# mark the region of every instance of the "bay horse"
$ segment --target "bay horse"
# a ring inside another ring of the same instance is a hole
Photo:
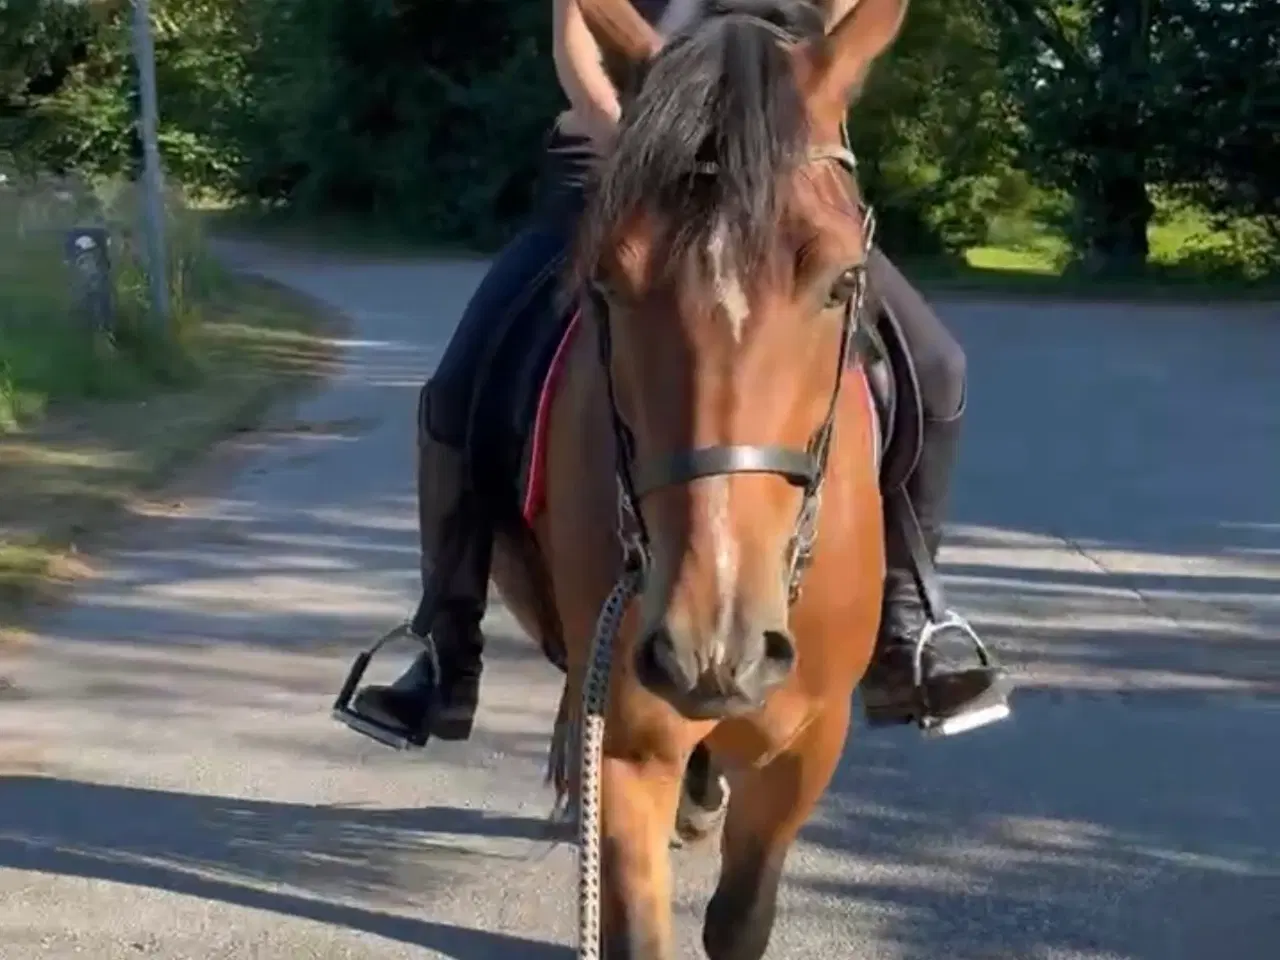
[[[613,150],[601,163],[572,263],[572,288],[585,291],[582,317],[564,347],[557,386],[546,402],[544,506],[521,533],[499,534],[493,579],[521,626],[548,648],[561,647],[567,672],[560,723],[578,703],[597,614],[621,573],[628,541],[643,560],[643,588],[624,616],[609,684],[602,779],[602,949],[607,957],[666,960],[674,956],[669,838],[685,784],[724,770],[732,787],[721,833],[721,872],[704,920],[703,945],[710,960],[758,960],[768,947],[786,854],[830,782],[847,738],[853,692],[873,656],[885,571],[876,414],[851,341],[862,316],[870,222],[841,133],[849,100],[900,30],[908,0],[862,0],[825,35],[796,39],[772,23],[760,2],[741,8],[725,1],[665,45],[627,0],[578,0],[607,53],[636,69]]]

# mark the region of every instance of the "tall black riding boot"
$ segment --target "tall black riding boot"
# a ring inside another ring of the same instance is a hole
[[[408,742],[421,746],[431,735],[443,740],[466,740],[470,735],[478,702],[484,638],[479,625],[485,611],[493,543],[492,528],[469,494],[463,451],[438,439],[432,431],[424,394],[419,449],[418,492],[424,592],[430,590],[434,564],[452,554],[458,559],[452,570],[441,571],[440,590],[431,618],[429,631],[439,668],[439,684],[435,684],[431,652],[420,654],[401,677],[389,686],[370,685],[357,694],[354,705],[358,712],[401,733]]]
[[[1007,715],[1009,686],[1005,673],[994,665],[951,669],[943,667],[934,648],[926,646],[922,654],[922,683],[917,687],[913,664],[917,643],[929,622],[900,518],[893,513],[894,498],[886,500],[887,573],[881,623],[875,658],[861,686],[868,722],[874,726],[914,722],[927,729],[956,733],[986,725]],[[941,539],[944,513],[959,439],[961,416],[945,421],[925,420],[921,458],[907,484],[906,494],[914,508],[931,562],[936,558]],[[943,617],[946,611],[935,611],[935,616]]]

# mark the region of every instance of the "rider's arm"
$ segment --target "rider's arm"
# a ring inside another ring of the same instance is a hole
[[[603,64],[602,50],[586,23],[577,0],[554,0],[554,60],[557,76],[568,99],[587,127],[593,140],[602,147],[611,140],[620,112],[618,93]]]

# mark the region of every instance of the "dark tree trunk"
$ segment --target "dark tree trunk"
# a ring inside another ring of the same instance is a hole
[[[1147,193],[1147,152],[1144,98],[1150,54],[1151,7],[1159,0],[1103,0],[1093,22],[1093,34],[1099,57],[1094,114],[1087,125],[1090,153],[1077,185],[1079,247],[1085,269],[1098,274],[1134,274],[1145,268],[1149,252],[1147,232],[1154,209]]]

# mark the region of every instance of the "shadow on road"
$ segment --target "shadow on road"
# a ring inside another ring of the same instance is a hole
[[[166,696],[163,658],[190,680],[189,651],[254,647],[305,660],[354,652],[407,613],[417,559],[403,532],[389,528],[382,518],[409,513],[407,502],[369,504],[367,516],[327,517],[317,512],[262,516],[245,504],[224,504],[216,518],[163,517],[163,547],[147,546],[120,552],[110,579],[84,585],[72,617],[51,622],[48,636],[84,663],[87,688],[76,697],[125,692],[144,702]],[[1280,564],[1268,554],[1280,548],[1280,535],[1227,540],[1203,552],[1152,549],[1140,543],[1111,542],[1069,546],[1051,537],[995,527],[962,524],[947,543],[945,571],[953,600],[1007,657],[1042,684],[1117,689],[1161,685],[1170,691],[1280,695],[1280,653],[1273,638],[1280,627]],[[253,692],[262,667],[247,657],[243,670],[227,659],[202,669],[246,682],[240,692]],[[539,663],[542,657],[531,642],[495,644],[498,657]],[[287,690],[300,680],[285,673],[271,679]]]
[[[1203,694],[1234,694],[1266,698],[1280,697],[1280,564],[1233,546],[1205,552],[1162,550],[1120,542],[1065,545],[1051,538],[966,524],[948,540],[946,572],[950,599],[1028,680],[1040,687],[1158,693],[1165,699],[1192,699]]]
[[[1113,957],[1129,960],[1269,960],[1280,937],[1280,851],[1264,798],[1276,790],[1273,773],[1258,762],[1273,741],[1275,724],[1254,725],[1250,716],[1154,709],[1135,714],[1120,704],[1099,700],[1069,714],[1033,706],[1002,727],[944,744],[917,744],[912,734],[855,735],[818,819],[805,828],[804,839],[859,866],[833,877],[816,872],[795,880],[804,889],[871,907],[906,960],[936,960],[942,943],[950,960]]]
[[[546,822],[458,809],[368,810],[246,800],[104,785],[43,777],[0,777],[0,867],[135,885],[346,927],[425,948],[464,960],[478,957],[516,955],[537,960],[568,957],[566,949],[552,944],[377,911],[341,901],[374,894],[403,903],[403,883],[389,866],[408,855],[426,864],[429,886],[444,887],[477,868],[472,861],[495,854],[468,849],[467,838],[545,839]]]

